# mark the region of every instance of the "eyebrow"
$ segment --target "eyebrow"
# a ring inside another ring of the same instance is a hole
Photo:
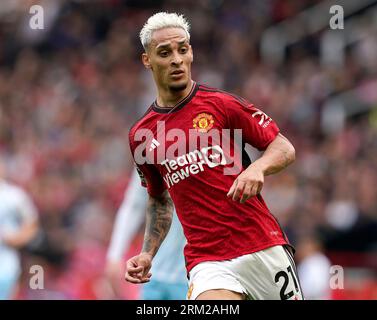
[[[157,44],[156,49],[170,48],[168,47],[170,47],[170,43],[165,44],[163,43],[158,45]],[[188,42],[187,39],[183,39],[185,40],[178,41],[178,45],[182,45]]]

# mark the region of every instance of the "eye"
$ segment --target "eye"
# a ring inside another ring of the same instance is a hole
[[[161,51],[160,53],[159,51],[159,56],[162,57],[167,57],[168,55],[168,51]]]
[[[181,53],[185,53],[189,50],[188,49],[187,47],[184,47],[180,48],[180,50]]]

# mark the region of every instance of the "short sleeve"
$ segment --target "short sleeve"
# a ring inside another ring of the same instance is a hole
[[[147,188],[148,193],[152,196],[158,196],[162,194],[166,188],[164,184],[163,180],[159,172],[156,167],[151,164],[145,164],[141,165],[135,164],[137,172],[138,172],[141,182],[142,186]]]
[[[280,130],[274,120],[265,113],[250,103],[242,99],[233,98],[226,101],[224,101],[226,111],[228,116],[229,126],[230,129],[242,129],[242,137],[245,142],[260,150],[265,150],[268,146],[277,136]]]

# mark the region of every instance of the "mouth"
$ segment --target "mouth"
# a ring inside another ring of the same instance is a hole
[[[183,74],[185,72],[183,70],[177,69],[179,70],[175,70],[170,73],[172,76],[175,76]]]

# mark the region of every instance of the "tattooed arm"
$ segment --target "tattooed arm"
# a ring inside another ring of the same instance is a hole
[[[127,261],[125,279],[132,283],[144,283],[149,281],[151,276],[149,272],[152,264],[152,260],[169,231],[172,220],[173,208],[173,203],[166,189],[161,196],[155,197],[149,197],[147,209],[146,223],[143,247],[141,253]]]
[[[146,225],[144,238],[144,242],[142,252],[150,254],[153,258],[157,252],[161,244],[165,238],[170,228],[172,220],[173,208],[173,203],[171,199],[167,190],[158,198],[149,197],[148,205],[147,210]]]
[[[279,133],[277,137],[273,140],[267,148],[262,157],[254,162],[236,178],[227,195],[235,201],[239,201],[243,203],[251,197],[260,193],[264,183],[264,177],[278,172],[285,168],[295,160],[295,150],[293,146],[289,141],[289,140]]]

